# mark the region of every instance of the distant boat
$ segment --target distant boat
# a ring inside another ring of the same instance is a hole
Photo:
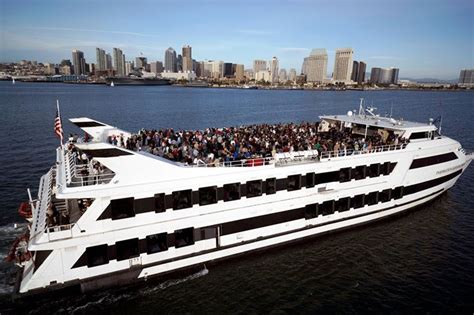
[[[115,82],[111,81],[110,86],[113,87],[114,87],[114,83]]]
[[[14,78],[12,76],[12,84],[14,85],[16,83]]]
[[[115,77],[113,78],[106,78],[106,83],[111,85],[110,86],[132,85],[170,85],[170,80],[161,78],[153,78],[131,77]]]

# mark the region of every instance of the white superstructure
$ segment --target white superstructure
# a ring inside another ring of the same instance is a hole
[[[130,137],[129,133],[88,118],[71,119],[72,123],[83,129],[94,140],[86,143],[72,143],[57,149],[57,163],[40,180],[38,199],[32,203],[32,219],[28,248],[33,258],[23,263],[17,291],[20,295],[76,286],[86,291],[120,283],[130,283],[212,261],[379,219],[422,204],[437,197],[451,187],[470,163],[472,156],[465,153],[459,142],[439,134],[435,125],[401,121],[380,117],[362,109],[359,113],[321,117],[321,133],[328,124],[351,129],[353,134],[365,137],[374,132],[388,132],[409,139],[409,143],[403,143],[357,151],[319,152],[309,151],[278,154],[271,158],[222,164],[216,167],[183,165],[143,152],[130,151],[120,147],[120,143]],[[109,144],[107,138],[118,137],[118,145]],[[84,153],[92,159],[82,165],[81,157]]]

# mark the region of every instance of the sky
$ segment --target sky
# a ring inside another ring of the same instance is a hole
[[[400,69],[400,77],[451,79],[458,78],[461,69],[474,68],[474,0],[322,0],[313,1],[303,0],[285,1],[215,0],[143,1],[105,0],[99,1],[81,0],[54,1],[44,0],[0,0],[0,62],[12,62],[24,59],[45,62],[58,63],[63,59],[71,59],[71,49],[79,49],[85,52],[86,62],[95,62],[95,48],[100,47],[111,53],[113,47],[121,48],[129,61],[142,54],[150,61],[163,61],[165,48],[172,47],[179,53],[184,45],[192,46],[193,60],[221,60],[225,62],[241,63],[250,69],[254,59],[270,60],[274,55],[280,60],[280,68],[295,68],[299,73],[304,58],[314,48],[326,48],[328,52],[328,74],[332,73],[334,65],[334,53],[337,48],[351,47],[354,51],[354,60],[366,61],[368,70],[372,67],[396,67]]]

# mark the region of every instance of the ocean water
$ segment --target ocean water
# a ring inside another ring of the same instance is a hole
[[[269,251],[252,254],[220,264],[206,267],[196,273],[161,282],[130,288],[118,288],[85,295],[12,304],[9,299],[13,266],[0,261],[0,313],[87,313],[94,311],[113,313],[291,313],[337,312],[352,313],[381,312],[474,312],[474,167],[470,166],[452,189],[434,201],[406,214],[359,228],[337,233]],[[36,194],[39,178],[53,165],[58,141],[53,132],[56,98],[60,101],[65,133],[80,133],[66,118],[90,117],[127,130],[136,131],[142,128],[168,128],[197,129],[215,126],[219,127],[259,123],[314,121],[322,114],[341,114],[358,108],[359,98],[365,98],[366,104],[375,106],[382,115],[392,112],[392,117],[423,121],[443,115],[442,133],[458,140],[468,149],[474,149],[474,92],[379,91],[351,92],[238,90],[234,89],[199,89],[172,87],[114,87],[82,85],[0,82],[0,256],[7,254],[10,244],[26,225],[16,211],[20,202],[26,200],[28,187]],[[13,223],[19,223],[21,228],[14,228]]]

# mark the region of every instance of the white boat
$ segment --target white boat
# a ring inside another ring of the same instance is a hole
[[[125,142],[132,134],[87,117],[69,120],[92,137],[92,142],[76,143],[57,148],[55,165],[40,179],[38,196],[33,205],[28,250],[32,259],[25,256],[18,279],[16,294],[21,296],[71,287],[75,287],[84,292],[114,285],[143,282],[151,278],[241,254],[375,221],[413,208],[436,198],[453,186],[470,163],[474,155],[467,154],[458,141],[439,134],[438,129],[433,123],[420,123],[379,117],[371,110],[362,109],[356,114],[321,116],[321,133],[328,126],[349,130],[354,136],[366,137],[374,133],[388,133],[406,138],[409,142],[355,150],[341,150],[330,152],[307,151],[277,154],[273,157],[209,165],[186,165],[164,159],[142,151],[135,152],[110,143],[109,138],[120,135]],[[87,164],[81,164],[79,156],[86,153],[90,159]],[[90,171],[93,164],[101,171]]]
[[[17,82],[15,82],[15,79],[16,78],[12,77],[12,83],[13,85]]]
[[[111,81],[110,86],[113,87],[115,86],[113,81]]]

